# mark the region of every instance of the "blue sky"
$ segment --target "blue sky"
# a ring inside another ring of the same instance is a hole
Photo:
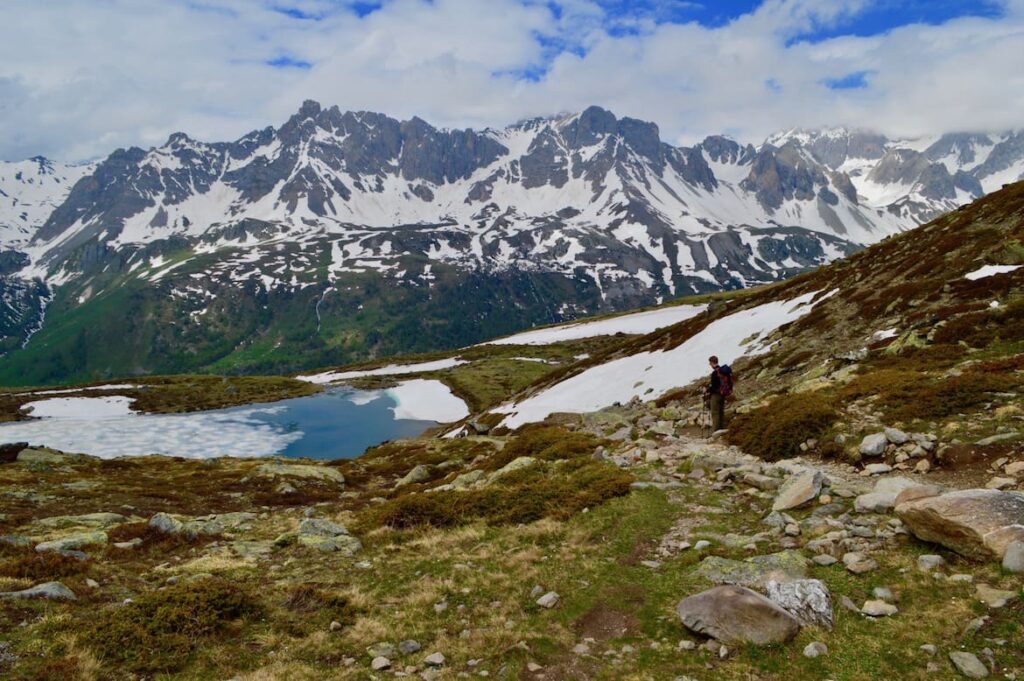
[[[403,119],[416,115],[443,126],[500,126],[523,117],[578,110],[592,104],[657,122],[666,141],[684,143],[721,131],[753,143],[782,128],[840,125],[868,128],[896,136],[921,136],[956,130],[995,130],[1024,127],[1024,0],[223,0],[46,0],[5,0],[0,19],[0,159],[22,158],[40,153],[68,160],[101,157],[117,146],[161,144],[176,129],[209,140],[230,139],[262,126],[279,124],[308,97],[346,109],[381,111]]]

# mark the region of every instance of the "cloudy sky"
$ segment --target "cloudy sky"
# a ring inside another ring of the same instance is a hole
[[[233,139],[254,128],[281,124],[307,97],[344,109],[381,111],[402,119],[415,115],[442,126],[499,126],[525,117],[577,110],[591,104],[659,123],[664,140],[683,144],[719,132],[753,143],[782,128],[841,124],[871,128],[897,136],[1024,127],[1024,0],[2,0],[0,20],[0,159],[11,160],[42,154],[67,161],[102,157],[118,146],[160,144],[177,129],[206,140]]]

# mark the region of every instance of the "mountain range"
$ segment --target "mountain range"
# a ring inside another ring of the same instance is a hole
[[[120,149],[96,164],[66,165],[39,158],[0,167],[0,381],[11,384],[64,382],[138,373],[207,370],[226,372],[287,371],[384,355],[456,347],[541,324],[660,302],[678,296],[774,281],[830,261],[940,215],[1024,175],[1024,132],[950,134],[927,139],[895,140],[859,129],[790,130],[757,146],[714,135],[691,147],[665,144],[656,125],[591,107],[580,113],[523,121],[499,130],[440,130],[417,118],[402,122],[375,112],[347,112],[308,101],[283,125],[252,132],[233,142],[205,143],[176,132],[161,147]]]

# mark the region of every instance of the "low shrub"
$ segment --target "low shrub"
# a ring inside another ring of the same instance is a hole
[[[169,672],[182,668],[191,654],[204,640],[225,633],[236,620],[258,616],[262,608],[242,586],[217,578],[207,579],[175,585],[140,596],[131,604],[114,606],[88,615],[94,620],[83,640],[105,662],[121,670],[145,673]]]
[[[13,578],[28,579],[35,581],[52,580],[81,574],[88,571],[91,561],[76,558],[49,551],[40,553],[28,549],[22,555],[0,563],[0,576]]]
[[[569,431],[559,426],[539,424],[531,424],[520,429],[501,451],[490,457],[485,465],[487,469],[496,470],[517,458],[526,456],[547,461],[564,460],[579,456],[589,456],[605,441],[586,432]]]
[[[284,605],[289,611],[306,615],[316,615],[327,620],[340,622],[343,626],[348,626],[354,622],[359,611],[346,596],[315,584],[304,583],[292,587],[286,594]]]
[[[421,527],[452,527],[480,520],[492,525],[528,523],[543,518],[565,519],[586,508],[594,507],[609,499],[627,494],[633,479],[629,474],[609,464],[578,459],[559,466],[557,470],[538,465],[524,470],[482,489],[411,494],[394,499],[368,511],[360,523],[366,526],[385,526],[397,529]]]
[[[800,454],[800,444],[811,438],[820,438],[827,432],[838,417],[838,413],[827,397],[815,392],[779,396],[769,404],[746,413],[735,416],[729,426],[729,440],[747,452],[770,462]]]
[[[888,396],[882,398],[887,400],[885,409],[895,418],[904,420],[941,418],[962,412],[974,411],[993,400],[993,393],[1013,390],[1018,387],[1019,382],[1017,378],[1011,375],[977,372],[966,372],[959,376],[940,379],[920,380],[906,388],[901,394],[902,399],[898,401]]]

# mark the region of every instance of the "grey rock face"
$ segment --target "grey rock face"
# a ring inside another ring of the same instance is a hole
[[[968,678],[977,679],[989,677],[989,670],[979,659],[975,654],[963,651],[955,651],[949,653],[949,659],[960,674]]]
[[[683,599],[677,606],[677,613],[685,627],[697,633],[709,636],[726,645],[748,644],[761,645],[787,642],[796,636],[801,626],[795,617],[768,599],[746,588],[735,586],[720,586]]]
[[[985,489],[972,489],[915,499],[898,504],[895,509],[898,516],[918,538],[940,544],[970,558],[1002,560],[1009,544],[1024,541],[1024,494],[1019,493]]]
[[[768,598],[793,615],[805,626],[816,625],[831,631],[833,624],[833,613],[830,589],[821,581],[814,579],[798,579],[784,582],[770,581],[765,585]]]

